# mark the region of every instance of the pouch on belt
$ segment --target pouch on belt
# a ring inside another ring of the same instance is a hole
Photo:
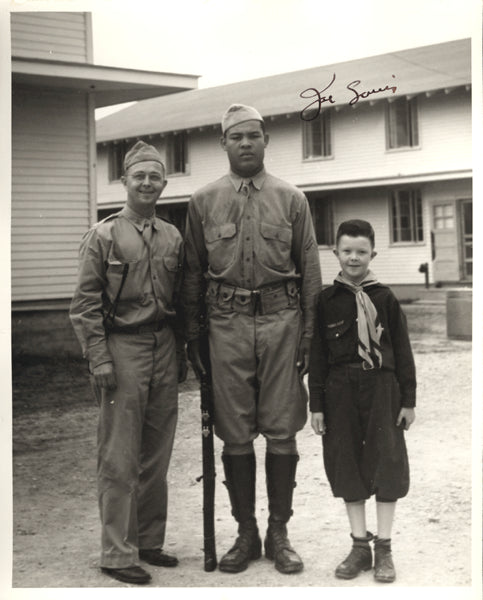
[[[295,281],[281,282],[276,284],[265,286],[257,290],[249,290],[227,284],[211,281],[208,286],[206,298],[208,304],[215,304],[223,308],[251,316],[275,313],[283,309],[297,306],[299,298],[299,294],[297,285]]]

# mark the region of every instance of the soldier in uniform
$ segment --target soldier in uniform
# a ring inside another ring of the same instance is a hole
[[[138,141],[124,158],[124,175],[121,180],[127,192],[127,202],[122,210],[98,223],[86,233],[81,242],[79,276],[70,311],[71,320],[88,362],[100,410],[98,428],[98,495],[102,528],[101,570],[108,575],[123,582],[141,584],[152,578],[139,564],[139,559],[158,566],[176,566],[178,559],[163,552],[167,512],[167,475],[177,420],[177,384],[187,376],[182,333],[176,308],[183,248],[181,235],[175,227],[155,216],[155,205],[167,183],[161,157],[153,146]]]
[[[261,555],[261,543],[255,515],[255,486],[256,466],[253,441],[260,433],[266,438],[267,448],[265,460],[269,513],[265,552],[281,573],[294,573],[303,570],[303,563],[288,540],[286,525],[292,513],[292,501],[298,455],[295,434],[305,425],[307,397],[301,378],[307,373],[316,297],[321,287],[319,257],[308,202],[297,188],[267,173],[264,168],[264,152],[269,140],[262,117],[255,108],[238,104],[229,107],[222,119],[221,145],[228,155],[231,172],[195,193],[189,202],[185,243],[185,266],[182,298],[185,314],[189,358],[198,377],[205,371],[200,356],[200,316],[207,310],[214,405],[215,433],[224,442],[222,458],[233,515],[238,523],[238,536],[234,545],[220,561],[220,570],[228,572],[240,572]]]

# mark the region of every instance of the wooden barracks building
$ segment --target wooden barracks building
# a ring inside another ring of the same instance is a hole
[[[78,250],[81,236],[97,219],[95,108],[187,90],[197,87],[197,76],[141,71],[93,65],[91,15],[84,12],[39,12],[11,12],[12,96],[12,189],[11,212],[11,290],[13,311],[67,308],[77,280]],[[15,338],[15,327],[22,321],[18,316],[13,322]]]
[[[233,101],[254,105],[264,117],[271,138],[266,154],[266,170],[298,186],[309,198],[320,251],[324,282],[329,283],[336,274],[338,265],[331,251],[337,226],[342,220],[360,217],[373,222],[378,253],[373,266],[380,280],[392,285],[425,284],[421,266],[427,264],[431,284],[470,283],[472,278],[471,40],[464,39],[211,88],[192,90],[142,101],[97,121],[97,198],[99,218],[121,208],[126,196],[119,180],[124,152],[139,138],[156,146],[165,158],[169,181],[158,207],[183,229],[186,206],[192,191],[227,172],[227,159],[219,144],[221,115]]]

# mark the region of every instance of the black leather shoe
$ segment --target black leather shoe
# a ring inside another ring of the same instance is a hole
[[[113,568],[101,567],[101,571],[113,578],[124,583],[141,584],[145,584],[151,581],[151,575],[139,566],[130,566],[132,567],[120,568]]]
[[[376,537],[374,544],[375,555],[374,574],[375,580],[382,583],[392,583],[396,578],[396,572],[392,558],[391,547],[391,539],[381,539]]]
[[[369,571],[372,567],[372,552],[369,543],[373,538],[373,535],[368,531],[365,538],[357,538],[351,534],[353,541],[353,546],[348,556],[337,567],[335,571],[335,576],[340,579],[353,579],[363,571]]]
[[[176,567],[179,561],[175,556],[167,554],[160,549],[139,549],[139,558],[144,561],[150,564],[155,566],[168,567]]]

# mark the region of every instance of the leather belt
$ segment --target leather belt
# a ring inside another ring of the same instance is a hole
[[[166,321],[163,320],[140,325],[138,326],[118,326],[108,328],[108,333],[140,334],[158,332],[162,330],[166,324]]]

